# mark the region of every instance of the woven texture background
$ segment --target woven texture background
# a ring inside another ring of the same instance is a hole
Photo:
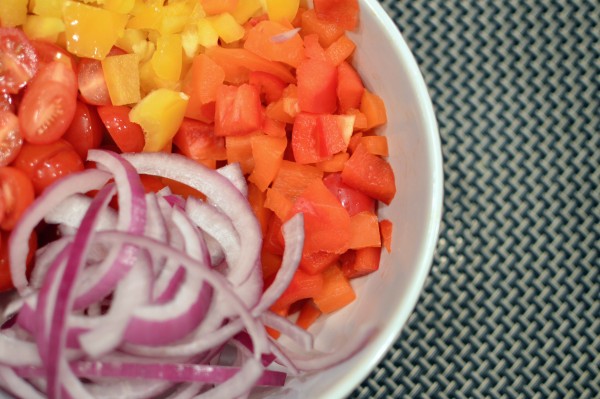
[[[445,166],[445,210],[440,239],[433,267],[421,299],[403,332],[386,357],[353,394],[351,398],[418,397],[453,398],[600,398],[600,0],[404,0],[381,2],[395,20],[416,57],[428,85],[440,127]]]

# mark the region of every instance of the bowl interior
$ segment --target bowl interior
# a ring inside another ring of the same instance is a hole
[[[317,334],[316,346],[324,350],[335,350],[356,336],[356,332],[363,328],[376,328],[375,336],[355,357],[329,370],[298,378],[290,378],[285,388],[261,393],[258,397],[269,398],[283,395],[287,398],[340,398],[349,394],[371,371],[400,333],[417,301],[429,271],[437,239],[441,214],[443,190],[442,156],[436,122],[428,92],[414,58],[394,24],[376,0],[361,1],[360,29],[351,36],[356,43],[355,64],[364,81],[366,87],[383,98],[387,107],[388,123],[381,132],[388,137],[390,160],[395,171],[397,194],[390,206],[380,208],[380,214],[394,222],[392,254],[383,253],[380,270],[368,277],[352,281],[358,297],[355,303],[319,322],[310,329]]]

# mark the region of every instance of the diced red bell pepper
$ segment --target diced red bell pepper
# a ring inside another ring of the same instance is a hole
[[[257,131],[261,127],[264,113],[261,104],[259,91],[257,87],[249,84],[243,84],[239,86],[221,85],[217,93],[215,115],[215,134],[218,136],[230,136],[243,135]]]
[[[375,200],[369,196],[349,186],[342,181],[341,173],[331,173],[323,179],[325,185],[340,202],[344,208],[348,211],[349,215],[353,216],[361,212],[375,212]]]
[[[334,115],[326,114],[320,115],[305,113],[301,113],[296,116],[293,127],[292,136],[292,148],[295,161],[302,164],[321,162],[330,158],[335,154],[346,150],[348,144],[353,130],[353,117],[344,115]]]
[[[199,161],[209,159],[224,160],[226,157],[224,138],[215,136],[213,126],[193,119],[184,118],[172,142],[177,146],[181,153],[194,160]]]
[[[337,261],[340,256],[339,254],[325,252],[321,251],[310,254],[303,254],[300,263],[299,267],[304,271],[310,274],[315,274],[320,273],[326,268],[333,263]]]
[[[301,62],[296,71],[298,92],[298,99],[300,110],[305,112],[316,113],[335,113],[337,106],[337,92],[336,94],[338,80],[337,69],[331,62],[314,59],[306,59]]]
[[[340,256],[341,269],[344,275],[347,279],[351,279],[363,276],[378,270],[380,264],[381,248],[377,247],[368,247],[355,250],[350,250]]]
[[[359,144],[345,165],[341,175],[344,183],[364,193],[389,205],[396,192],[395,180],[394,173],[390,165],[387,161],[376,155],[369,153],[362,144]]]
[[[337,199],[327,188],[323,183],[321,179],[311,183],[296,200],[290,213],[290,217],[295,214],[303,212],[304,218],[305,239],[303,253],[310,254],[321,251],[339,254],[345,252],[348,248],[351,232],[350,217],[348,213],[342,206]]]
[[[269,73],[260,71],[252,71],[249,75],[249,83],[259,88],[261,96],[267,104],[278,100],[283,96],[283,92],[287,85],[286,83],[277,77]]]
[[[340,113],[345,113],[350,109],[356,109],[360,108],[362,97],[365,89],[360,77],[354,68],[348,62],[342,62],[337,68],[338,76],[337,96],[338,100]]]
[[[311,298],[320,293],[323,286],[323,277],[321,274],[311,275],[306,273],[301,270],[297,270],[288,287],[275,303],[271,307],[272,310],[277,310],[289,308],[289,306],[298,301],[304,299]]]

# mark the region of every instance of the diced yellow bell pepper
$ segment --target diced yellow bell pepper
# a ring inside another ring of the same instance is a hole
[[[227,13],[224,13],[214,16],[208,18],[211,23],[221,39],[226,43],[231,43],[241,39],[244,37],[245,31],[243,27],[235,20],[231,14]]]
[[[181,74],[182,60],[182,42],[181,35],[177,34],[170,34],[168,35],[163,35],[158,38],[156,45],[156,50],[151,59],[152,64],[154,71],[159,78],[166,80],[175,81],[179,80]]]
[[[65,26],[62,20],[58,18],[34,15],[29,15],[22,28],[27,37],[31,39],[41,39],[55,43],[57,42],[59,33],[64,32],[65,30]]]
[[[231,12],[232,15],[236,21],[241,25],[245,23],[253,16],[262,8],[260,0],[239,0],[235,10]]]
[[[134,52],[133,48],[140,43],[146,41],[147,37],[147,33],[141,30],[137,29],[132,29],[126,28],[123,33],[117,40],[115,44],[118,47],[129,53]]]
[[[105,0],[103,8],[116,12],[123,14],[127,14],[131,12],[135,4],[135,0]]]
[[[298,11],[299,5],[299,0],[266,0],[266,6],[268,15],[270,20],[273,21],[280,22],[284,20],[291,22],[295,17]]]
[[[62,11],[65,1],[66,0],[36,0],[32,10],[33,13],[40,16],[44,16],[60,18],[62,17]]]
[[[150,61],[156,49],[156,45],[152,42],[145,40],[132,45],[132,52],[138,55],[140,62]]]
[[[81,57],[85,57],[103,60],[116,42],[118,37],[123,33],[128,16],[111,11],[71,1],[67,1],[64,6],[63,13],[63,19],[66,27],[65,31],[66,33],[67,47],[70,52]]]
[[[132,11],[133,16],[129,20],[127,24],[127,28],[137,29],[158,30],[160,29],[162,23],[163,13],[162,11],[163,7],[161,6],[143,3],[142,5],[136,5]]]
[[[180,2],[170,3],[166,6],[163,7],[163,18],[161,22],[160,32],[163,34],[168,34],[181,33],[188,22],[191,15],[194,9],[194,4],[186,1],[182,1]]]
[[[27,18],[28,4],[27,0],[0,0],[0,26],[5,27],[15,27],[24,24]]]
[[[183,120],[188,101],[188,96],[180,92],[167,89],[159,89],[150,93],[139,102],[130,112],[129,117],[132,122],[137,123],[142,127],[145,137],[145,145],[143,151],[148,152],[156,152],[162,150],[174,136]]]
[[[212,47],[218,44],[219,35],[209,20],[204,18],[198,20],[197,24],[198,34],[198,43],[204,47]]]
[[[181,81],[170,81],[159,78],[154,71],[154,69],[152,66],[151,60],[141,63],[139,68],[140,78],[140,87],[143,98],[147,94],[157,89],[165,88],[167,89],[179,91],[181,88]]]
[[[184,29],[181,35],[182,37],[182,45],[186,58],[193,58],[197,54],[199,46],[198,29],[197,24],[188,24]]]
[[[137,103],[141,99],[140,90],[139,63],[139,57],[135,54],[123,54],[125,55],[108,56],[102,61],[102,65],[104,76],[108,89],[112,105],[125,105]]]

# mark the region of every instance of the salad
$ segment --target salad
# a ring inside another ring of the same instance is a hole
[[[387,122],[384,101],[367,89],[351,63],[355,45],[347,33],[358,27],[358,0],[315,0],[309,3],[291,0],[13,0],[0,2],[0,289],[6,297],[0,333],[0,387],[20,398],[160,397],[246,397],[254,390],[285,385],[286,377],[328,368],[352,356],[370,338],[367,330],[341,350],[326,354],[315,350],[309,328],[320,316],[339,311],[357,298],[350,281],[378,270],[382,248],[391,251],[392,222],[378,218],[377,207],[392,202],[396,189],[385,137],[376,133]]]

